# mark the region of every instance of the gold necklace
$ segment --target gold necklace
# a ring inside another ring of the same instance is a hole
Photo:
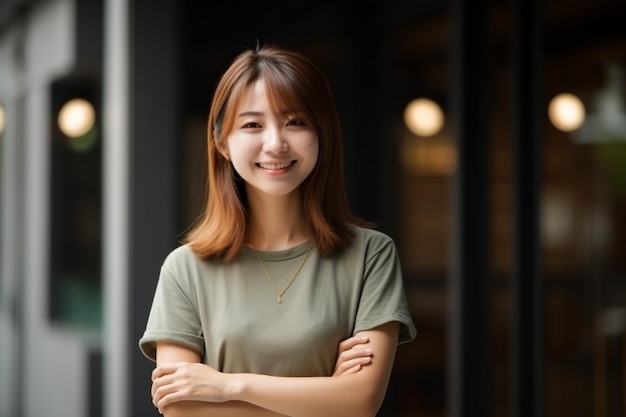
[[[276,295],[276,299],[278,303],[282,303],[283,297],[284,294],[295,280],[299,272],[303,266],[307,259],[313,245],[313,243],[311,243],[307,251],[303,260],[300,264],[295,272],[283,290],[279,292],[266,267],[259,254],[256,250],[254,251],[256,255],[257,259],[261,266],[268,280],[271,284],[273,288]]]

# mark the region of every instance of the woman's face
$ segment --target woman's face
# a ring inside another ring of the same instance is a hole
[[[247,88],[236,110],[234,127],[225,139],[226,149],[221,151],[232,163],[237,172],[247,184],[249,192],[258,192],[274,196],[283,196],[293,193],[310,174],[316,165],[319,149],[317,133],[304,114],[297,109],[283,114],[274,114],[272,110],[266,94],[265,83],[261,79]]]

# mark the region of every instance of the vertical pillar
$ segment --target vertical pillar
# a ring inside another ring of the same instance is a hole
[[[11,106],[7,106],[7,120],[11,120],[0,140],[2,151],[0,155],[3,159],[0,163],[0,185],[3,189],[0,201],[0,237],[2,241],[0,248],[0,311],[2,339],[0,343],[0,377],[0,402],[2,406],[0,414],[5,411],[7,416],[24,417],[24,405],[26,401],[24,369],[26,361],[24,353],[26,344],[25,327],[25,277],[24,264],[28,251],[24,239],[26,197],[25,173],[27,168],[25,151],[26,109],[24,97],[12,97]],[[17,91],[22,94],[22,77],[15,77],[19,79]]]
[[[384,65],[384,35],[376,8],[361,4],[356,6],[346,3],[340,10],[341,19],[350,30],[345,32],[347,60],[346,64],[347,72],[343,74],[348,82],[341,88],[346,88],[345,94],[350,100],[348,111],[344,112],[345,118],[342,122],[342,127],[346,130],[345,141],[346,183],[351,206],[359,216],[376,223],[381,230],[392,233],[393,203],[393,181],[390,158],[394,153],[388,137],[389,133],[384,131],[381,117],[385,114],[383,88],[382,84]]]
[[[485,416],[490,414],[490,388],[491,366],[489,359],[488,315],[490,279],[488,268],[488,164],[488,133],[490,84],[488,72],[488,24],[489,2],[484,0],[455,0],[450,3],[453,26],[452,65],[452,80],[451,93],[455,123],[458,159],[454,196],[456,213],[455,217],[454,256],[453,269],[450,279],[450,326],[449,413],[451,417],[472,416]]]
[[[144,329],[162,261],[175,244],[179,233],[177,182],[179,100],[177,88],[179,84],[178,29],[178,3],[165,0],[146,2],[130,2],[126,0],[108,0],[105,5],[104,138],[104,240],[105,334],[104,397],[105,417],[159,416],[150,399],[150,375],[153,365],[140,354],[137,343]]]
[[[541,75],[541,13],[539,0],[514,0],[513,51],[514,55],[513,70],[514,112],[513,116],[514,182],[514,226],[515,230],[513,283],[514,295],[513,323],[514,327],[513,344],[513,374],[512,417],[539,417],[544,414],[543,399],[543,293],[540,273],[539,226],[540,183],[540,150],[542,122]]]
[[[129,3],[125,0],[106,0],[104,6],[104,22],[103,131],[103,240],[104,356],[103,374],[104,378],[103,390],[104,404],[103,416],[108,417],[125,417],[129,415],[129,367],[128,346],[129,296],[128,292],[129,272],[128,268],[129,256],[129,164],[130,154],[129,115],[130,108],[129,99]]]
[[[131,416],[160,416],[150,401],[150,375],[155,366],[139,352],[138,341],[144,332],[161,265],[166,256],[177,244],[184,229],[180,224],[179,211],[182,204],[180,197],[180,167],[179,160],[182,130],[180,120],[181,110],[179,92],[182,81],[181,68],[179,22],[181,2],[167,0],[133,1],[131,21],[131,52],[133,65],[131,71],[132,112],[133,116],[131,130],[132,149],[130,179],[132,189],[129,232],[130,236],[130,278],[128,283],[132,301],[128,318],[130,340],[126,346],[130,370]]]

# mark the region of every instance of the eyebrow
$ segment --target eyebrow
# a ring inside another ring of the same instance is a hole
[[[245,111],[237,115],[238,118],[252,116],[263,116],[264,114],[264,113],[256,111]]]
[[[248,117],[252,116],[257,117],[265,116],[265,112],[255,111],[244,111],[237,115],[237,118]],[[284,111],[280,113],[285,116],[288,115],[305,115],[305,112],[304,112],[300,110],[291,110],[287,111]]]

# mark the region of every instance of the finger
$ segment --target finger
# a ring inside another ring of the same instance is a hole
[[[336,372],[333,376],[334,377],[339,377],[345,375],[352,374],[357,372],[361,369],[361,365],[358,364],[344,371],[340,372]]]
[[[162,379],[157,379],[152,385],[151,389],[151,393],[152,401],[155,406],[157,406],[158,401],[165,395],[166,391],[166,384],[164,384]]]
[[[162,410],[169,405],[180,401],[185,399],[188,394],[188,390],[173,389],[169,389],[162,392],[157,392],[157,396],[153,400],[153,404],[158,408],[156,409]]]
[[[160,409],[164,406],[163,404],[159,405],[167,395],[170,390],[170,388],[166,386],[162,386],[155,389],[153,389],[152,398],[152,402],[154,406]]]
[[[347,369],[357,363],[361,363],[359,359],[365,358],[364,363],[369,363],[373,354],[372,349],[354,349],[344,352],[340,354],[335,365],[335,371],[341,372]]]
[[[359,349],[353,348],[353,349],[340,353],[337,363],[341,363],[357,358],[366,357],[370,357],[374,355],[372,349]]]
[[[167,374],[165,375],[160,377],[153,380],[151,389],[151,393],[153,397],[156,395],[156,391],[160,388],[171,384],[176,382],[177,378],[178,377],[172,374]]]
[[[364,357],[369,357],[373,356],[373,352],[372,349],[368,348],[364,349],[358,349],[354,348],[350,350],[345,352],[344,351],[344,356],[346,359],[350,359]]]
[[[187,364],[182,362],[180,363],[170,363],[162,364],[156,367],[152,372],[152,378],[153,382],[157,377],[158,378],[164,375],[173,373],[181,367]]]
[[[360,344],[364,344],[369,342],[369,338],[366,336],[353,336],[341,342],[340,342],[338,350],[341,352],[351,349],[356,346]]]
[[[165,384],[159,385],[154,391],[152,401],[156,408],[162,409],[169,404],[180,400],[188,392],[188,388],[186,387],[178,381],[172,379],[172,380]],[[158,381],[161,382],[162,378]]]
[[[158,389],[162,386],[163,386],[162,381],[163,380],[157,379],[159,380],[154,381],[151,386],[151,396],[154,400],[154,398],[156,395]]]
[[[340,364],[336,369],[333,375],[336,376],[354,372],[356,367],[356,370],[360,370],[362,366],[370,364],[372,359],[369,355],[365,357],[360,357],[346,361]]]
[[[357,372],[362,369],[360,364],[358,364],[345,371],[342,375],[352,374]]]
[[[165,383],[164,377],[159,377],[157,378],[153,378],[151,388],[151,395],[153,398],[156,394],[156,392],[161,386],[165,385]]]
[[[367,336],[353,336],[340,342],[339,347],[339,351],[343,351],[348,350],[360,344],[367,343],[369,340]]]

